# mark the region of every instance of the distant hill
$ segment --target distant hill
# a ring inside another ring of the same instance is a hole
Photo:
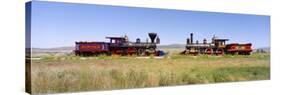
[[[70,52],[74,50],[74,47],[60,47],[56,48],[32,48],[32,52]]]
[[[270,52],[270,47],[263,47],[261,48],[253,49],[253,52]]]
[[[172,44],[168,45],[162,45],[156,46],[159,48],[181,48],[179,49],[185,48],[185,44]]]
[[[54,55],[63,55],[72,53],[72,52],[74,49],[74,47],[60,47],[56,48],[32,48],[32,53],[31,51],[32,57],[38,57],[46,55],[51,55],[49,54]]]

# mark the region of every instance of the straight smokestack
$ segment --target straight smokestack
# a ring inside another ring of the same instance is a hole
[[[193,33],[191,33],[190,36],[190,43],[193,44]]]

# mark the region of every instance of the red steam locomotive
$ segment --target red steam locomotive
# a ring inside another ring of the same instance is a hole
[[[220,39],[214,36],[211,43],[207,43],[207,40],[205,39],[204,38],[203,43],[199,43],[197,39],[196,43],[193,43],[193,33],[191,33],[190,36],[190,38],[187,38],[187,40],[186,49],[180,54],[188,54],[195,55],[202,54],[215,55],[232,54],[246,55],[250,55],[252,51],[252,47],[251,49],[252,44],[251,43],[241,44],[237,43],[225,44],[229,39]]]

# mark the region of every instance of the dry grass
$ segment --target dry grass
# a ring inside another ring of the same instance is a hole
[[[185,56],[173,54],[162,59],[156,59],[152,58],[146,59],[137,59],[134,57],[106,56],[83,58],[70,55],[66,56],[55,57],[49,56],[40,60],[33,60],[32,65],[32,89],[33,93],[46,93],[69,92],[77,91],[100,90],[118,89],[127,88],[155,87],[160,86],[180,85],[189,84],[201,84],[208,83],[227,82],[251,80],[264,80],[270,78],[270,73],[269,54],[254,54],[250,56],[232,56],[228,55],[219,57],[217,56]]]

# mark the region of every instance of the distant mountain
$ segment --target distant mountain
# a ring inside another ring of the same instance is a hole
[[[253,52],[270,52],[270,47],[263,47],[261,48],[253,49]]]
[[[48,55],[52,54],[50,55],[63,55],[72,53],[72,52],[74,49],[74,47],[60,47],[56,48],[32,48],[31,51],[32,57],[38,57]]]
[[[70,52],[74,50],[74,47],[59,47],[57,48],[32,48],[32,52],[36,52],[34,53],[39,52]]]
[[[161,48],[185,48],[185,44],[172,44],[168,45],[159,45],[156,47]]]

